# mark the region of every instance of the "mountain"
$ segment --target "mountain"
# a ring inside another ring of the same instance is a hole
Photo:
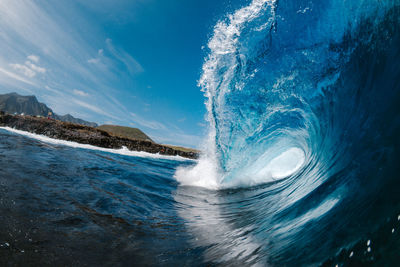
[[[36,115],[47,116],[48,112],[52,112],[52,110],[42,103],[38,102],[35,96],[22,96],[16,93],[12,93],[8,94],[0,95],[0,110],[10,113],[24,113],[28,115]]]
[[[40,116],[47,117],[50,111],[52,115],[51,117],[55,119],[67,122],[75,123],[93,127],[97,127],[97,124],[92,122],[88,122],[78,118],[76,118],[69,114],[63,116],[56,114],[48,107],[44,104],[39,102],[35,96],[23,96],[16,93],[11,93],[7,94],[0,94],[0,111],[3,111],[12,114],[16,113],[21,114],[23,113],[27,115],[36,116]]]
[[[98,126],[97,124],[93,122],[89,122],[78,118],[76,118],[69,114],[63,115],[57,115],[56,113],[55,118],[61,121],[73,123],[84,125],[92,127],[96,127]]]
[[[103,130],[115,136],[122,137],[139,140],[149,141],[154,142],[152,139],[139,129],[137,128],[126,127],[122,126],[110,125],[102,125],[97,128]]]

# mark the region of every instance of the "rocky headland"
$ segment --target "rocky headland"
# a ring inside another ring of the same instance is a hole
[[[35,116],[49,117],[57,120],[85,125],[93,127],[97,127],[97,124],[93,122],[89,122],[78,118],[76,118],[69,114],[63,115],[59,115],[53,112],[54,111],[45,104],[38,101],[36,96],[32,95],[28,96],[23,96],[14,92],[12,93],[4,94],[0,94],[0,111],[6,112],[10,114],[21,114]]]
[[[175,149],[169,146],[158,144],[149,140],[140,140],[122,137],[115,135],[104,130],[88,126],[51,119],[31,116],[13,115],[2,112],[0,112],[0,126],[7,127],[42,135],[53,138],[58,139],[77,142],[83,144],[88,144],[104,148],[117,149],[125,147],[132,151],[142,151],[152,153],[157,153],[163,155],[179,156],[191,159],[195,159],[198,158],[198,152],[194,150],[192,151],[186,151]]]

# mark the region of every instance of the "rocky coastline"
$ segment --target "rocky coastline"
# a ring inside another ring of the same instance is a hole
[[[106,131],[83,125],[59,121],[52,119],[29,116],[13,115],[2,112],[0,112],[0,126],[7,127],[42,135],[52,138],[77,142],[83,144],[87,144],[104,148],[117,149],[125,147],[132,151],[140,151],[164,155],[179,156],[191,159],[198,159],[198,153],[194,152],[181,151],[176,149],[149,141],[131,139],[112,135]]]

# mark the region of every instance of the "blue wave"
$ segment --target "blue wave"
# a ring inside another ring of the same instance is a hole
[[[208,44],[209,52],[204,64],[200,84],[206,96],[210,131],[205,147],[206,152],[196,166],[179,168],[175,176],[182,185],[192,185],[224,190],[222,204],[215,200],[222,207],[229,206],[230,214],[224,207],[210,213],[227,213],[241,222],[238,237],[229,239],[212,253],[229,254],[229,244],[235,243],[247,257],[263,255],[253,262],[268,262],[281,265],[318,263],[341,248],[344,254],[337,254],[336,262],[348,262],[350,252],[356,249],[373,263],[376,259],[363,246],[368,234],[376,237],[385,236],[390,230],[383,230],[385,221],[392,220],[400,208],[400,191],[396,189],[398,183],[400,143],[400,63],[400,1],[345,1],[341,0],[319,1],[272,1],[254,0],[250,4],[229,15],[215,26],[213,35]],[[250,215],[245,223],[236,217],[238,213]],[[228,204],[225,199],[232,194],[237,197]],[[211,238],[205,245],[221,242]],[[397,259],[391,253],[386,251],[388,258]],[[333,243],[316,247],[326,241]],[[232,259],[240,256],[231,252]],[[366,264],[367,260],[352,263]],[[291,248],[302,252],[297,255]],[[195,230],[203,233],[207,229]]]
[[[365,128],[365,113],[368,109],[369,120],[381,110],[371,110],[371,106],[360,107],[364,100],[379,85],[369,84],[371,88],[363,88],[363,94],[356,97],[360,84],[369,82],[366,73],[375,77],[376,70],[354,65],[361,54],[376,55],[385,37],[382,32],[397,24],[396,16],[391,14],[399,1],[275,1],[255,0],[249,5],[228,16],[216,25],[208,46],[210,51],[203,67],[203,73],[199,83],[208,98],[207,104],[210,126],[210,139],[206,146],[207,152],[203,159],[217,162],[215,166],[217,177],[215,183],[224,186],[240,185],[245,186],[271,182],[303,172],[303,176],[312,171],[321,173],[313,180],[324,179],[343,167],[351,157],[348,147],[353,140],[343,140],[343,136],[359,135],[360,126]],[[391,95],[396,91],[393,87],[384,87],[388,92],[378,92],[392,101]],[[394,45],[396,32],[388,32],[386,38],[394,39],[386,45]],[[394,72],[391,77],[394,82],[398,79]],[[364,62],[371,66],[377,62]]]
[[[65,265],[93,265],[264,266],[397,266],[400,259],[400,191],[399,187],[400,121],[400,2],[371,0],[279,1],[253,0],[249,5],[229,15],[215,26],[200,82],[207,99],[210,133],[205,145],[205,153],[198,162],[175,161],[167,159],[130,156],[118,151],[71,148],[47,139],[32,140],[0,129],[0,205],[2,230],[0,234],[0,265],[42,264]]]

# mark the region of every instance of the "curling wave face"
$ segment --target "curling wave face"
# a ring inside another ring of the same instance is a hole
[[[253,0],[250,4],[236,11],[217,23],[208,45],[209,51],[199,83],[207,99],[209,134],[204,146],[204,154],[195,166],[178,168],[175,177],[181,185],[180,191],[185,191],[186,186],[197,186],[209,189],[220,189],[213,198],[208,195],[202,204],[187,203],[191,208],[181,212],[181,216],[189,221],[188,226],[200,240],[195,242],[197,246],[210,247],[206,257],[216,261],[215,255],[225,255],[224,263],[242,258],[243,262],[280,264],[320,262],[327,255],[332,255],[342,248],[350,248],[352,244],[379,228],[384,218],[393,217],[399,208],[400,196],[391,188],[396,186],[399,169],[398,164],[400,125],[398,118],[400,95],[400,31],[400,3],[396,1],[298,1]],[[207,235],[213,222],[210,218],[216,218],[215,234]],[[332,240],[333,246],[316,246],[322,240]],[[362,229],[358,226],[364,221],[369,221]],[[302,251],[298,256],[291,250]],[[188,201],[179,197],[178,202]]]
[[[376,27],[384,20],[387,13],[398,2],[394,1],[345,1],[337,0],[313,2],[299,1],[254,0],[251,4],[229,15],[215,26],[213,35],[208,44],[210,52],[203,66],[203,72],[199,84],[203,89],[207,98],[208,119],[210,126],[209,137],[205,145],[205,153],[196,168],[178,170],[176,177],[182,184],[191,184],[212,188],[243,187],[272,182],[294,175],[308,165],[317,165],[326,171],[341,154],[335,140],[342,129],[332,129],[332,118],[326,116],[323,112],[327,100],[334,101],[339,95],[339,91],[347,88],[338,88],[343,68],[351,59],[356,49],[371,42],[367,34],[362,32],[364,27]],[[358,103],[347,103],[352,106]],[[285,156],[287,160],[280,160]]]
[[[0,265],[43,264],[43,259],[56,265],[130,265],[207,266],[397,266],[399,262],[400,240],[400,192],[399,188],[400,122],[400,2],[371,0],[270,1],[253,0],[250,4],[229,15],[215,26],[200,82],[206,96],[210,131],[202,158],[197,162],[121,150],[109,150],[57,140],[8,129],[0,129],[0,214],[8,214],[0,217]]]

